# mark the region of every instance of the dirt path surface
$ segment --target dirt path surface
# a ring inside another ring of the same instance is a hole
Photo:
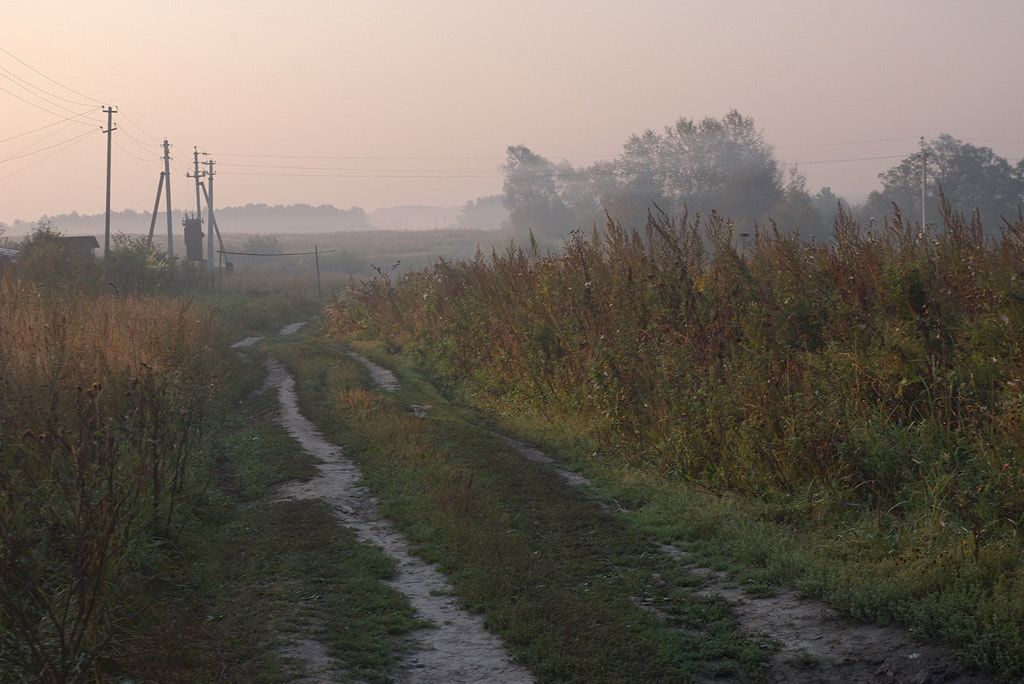
[[[355,530],[362,541],[378,546],[398,563],[398,574],[389,583],[408,597],[421,618],[434,624],[437,628],[420,630],[412,635],[423,646],[401,665],[398,675],[399,681],[414,684],[452,684],[486,682],[517,684],[534,681],[528,671],[511,661],[500,639],[486,630],[481,617],[469,614],[458,606],[443,575],[432,566],[411,555],[406,541],[387,520],[379,517],[375,500],[367,489],[359,485],[361,474],[357,466],[344,456],[340,447],[327,442],[298,410],[293,379],[278,362],[268,358],[268,385],[277,388],[281,406],[281,421],[306,451],[320,459],[320,476],[308,482],[286,485],[281,492],[282,497],[301,499],[319,498],[328,502],[341,522]],[[305,640],[295,642],[286,655],[304,660],[311,675],[304,682],[328,682],[334,664],[318,644]]]
[[[764,639],[778,647],[768,664],[766,681],[774,683],[883,684],[965,684],[969,682],[996,682],[995,678],[985,674],[968,671],[943,647],[913,642],[898,626],[881,626],[857,622],[840,614],[823,603],[787,589],[766,597],[755,597],[748,594],[725,574],[694,566],[692,571],[704,577],[707,585],[698,593],[707,596],[719,596],[726,600],[739,620],[743,631],[753,638]],[[685,563],[689,555],[675,546],[664,546],[663,551]]]
[[[293,378],[275,361],[270,358],[268,385],[278,388],[283,424],[308,452],[321,459],[321,476],[309,482],[286,485],[282,497],[325,499],[343,523],[355,529],[362,540],[378,546],[399,562],[399,573],[391,584],[406,595],[421,616],[439,627],[414,634],[424,647],[400,666],[399,682],[434,684],[481,682],[512,684],[534,681],[526,670],[511,662],[500,640],[483,628],[482,620],[461,610],[450,596],[451,588],[439,572],[410,554],[407,543],[388,522],[377,515],[376,501],[360,483],[360,470],[342,455],[341,448],[326,442],[298,410]],[[947,651],[938,646],[914,643],[899,627],[862,624],[840,615],[823,603],[784,589],[769,597],[750,597],[724,574],[695,566],[690,569],[706,581],[700,594],[719,596],[728,602],[746,634],[778,647],[766,668],[764,681],[775,683],[865,683],[960,684],[998,681],[992,676],[966,671]],[[305,661],[313,674],[302,682],[327,682],[333,662],[317,642],[297,641],[287,654]],[[503,438],[526,459],[550,465],[572,487],[589,487],[592,483],[584,476],[564,469],[538,450],[506,437]],[[392,373],[356,353],[347,354],[366,367],[381,391],[394,391],[400,385]],[[667,544],[662,550],[682,563],[691,564],[687,551]],[[412,406],[414,412],[428,408]]]
[[[691,571],[703,577],[706,584],[698,593],[707,596],[719,596],[728,602],[746,634],[755,639],[762,639],[778,647],[766,667],[766,681],[774,683],[895,684],[965,684],[969,682],[996,682],[995,678],[982,674],[965,671],[956,659],[941,647],[921,644],[908,640],[904,632],[895,626],[882,627],[856,622],[843,616],[823,603],[803,596],[793,590],[782,590],[769,597],[752,597],[731,581],[727,574],[692,565],[687,553],[675,546],[664,545],[662,551],[690,567]],[[555,461],[538,450],[506,437],[506,441],[526,459],[550,465],[571,487],[585,487],[593,485],[585,476],[560,468]],[[722,684],[730,680],[715,679]],[[606,509],[615,508],[604,503]]]

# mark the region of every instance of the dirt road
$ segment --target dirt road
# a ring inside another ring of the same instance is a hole
[[[437,627],[413,634],[423,647],[402,664],[398,679],[403,682],[438,684],[445,683],[494,682],[516,684],[534,681],[529,672],[511,660],[500,639],[484,629],[481,618],[460,609],[444,577],[432,566],[410,554],[408,544],[386,519],[379,518],[375,497],[359,484],[361,475],[356,465],[344,456],[340,447],[327,442],[298,410],[293,379],[277,361],[267,359],[268,385],[278,389],[282,423],[306,451],[321,460],[320,476],[308,482],[289,484],[282,489],[281,497],[303,499],[318,498],[328,502],[341,522],[355,530],[362,541],[378,546],[398,562],[399,571],[390,584],[406,595],[421,617]],[[694,566],[691,570],[705,579],[703,593],[719,595],[728,601],[747,634],[774,644],[777,648],[765,671],[766,682],[892,682],[939,683],[994,682],[991,676],[966,671],[941,647],[913,643],[899,628],[860,624],[841,616],[827,606],[791,591],[780,591],[770,597],[751,597],[722,574]],[[322,646],[309,639],[297,639],[288,654],[306,661],[310,674],[303,682],[327,682],[333,664]],[[558,472],[570,487],[587,486],[589,482],[578,474],[562,470],[540,451],[509,440],[524,458],[547,464]],[[380,391],[394,391],[399,382],[389,371],[356,354],[349,355],[367,368]],[[691,563],[685,551],[675,546],[664,546],[663,551],[684,564]]]

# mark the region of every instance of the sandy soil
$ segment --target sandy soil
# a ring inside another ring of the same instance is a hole
[[[359,469],[344,457],[340,448],[325,441],[298,411],[293,380],[277,362],[268,359],[269,385],[278,388],[281,404],[281,420],[306,451],[322,459],[321,476],[309,482],[289,484],[281,492],[283,497],[324,499],[330,503],[341,521],[356,530],[362,540],[380,547],[399,563],[399,572],[391,584],[404,593],[423,618],[438,626],[415,634],[423,648],[402,664],[398,679],[403,682],[432,684],[482,682],[515,684],[534,681],[528,671],[512,662],[499,639],[484,629],[481,618],[461,610],[449,594],[451,589],[439,571],[410,554],[407,543],[386,520],[379,518],[375,499],[360,483]],[[768,682],[878,683],[940,683],[995,682],[993,677],[964,670],[954,657],[939,647],[912,642],[898,627],[861,624],[844,617],[822,603],[787,590],[765,598],[748,596],[724,574],[693,566],[692,571],[703,576],[706,583],[700,593],[720,596],[729,603],[747,634],[778,646],[764,673]],[[327,682],[333,664],[321,645],[301,639],[287,653],[306,662],[311,675],[302,682]],[[551,465],[570,486],[584,487],[590,484],[584,476],[562,469],[540,451],[505,438],[526,459]],[[393,373],[356,354],[348,355],[368,369],[381,391],[393,391],[399,384]],[[664,546],[664,552],[688,564],[686,552],[674,546]],[[419,414],[430,407],[410,407]]]

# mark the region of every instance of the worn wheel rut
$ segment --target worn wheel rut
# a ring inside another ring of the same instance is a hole
[[[402,663],[398,676],[400,682],[435,684],[482,682],[516,684],[534,681],[529,672],[511,660],[501,640],[484,628],[482,619],[461,609],[451,594],[451,588],[439,570],[410,554],[407,541],[377,511],[377,502],[367,489],[359,484],[362,476],[357,466],[343,455],[341,448],[326,441],[298,409],[293,379],[275,359],[267,358],[268,385],[278,389],[282,423],[306,451],[320,459],[320,476],[308,482],[287,484],[281,491],[282,498],[321,499],[329,503],[340,521],[355,530],[362,541],[378,546],[398,562],[399,571],[390,584],[406,595],[421,617],[438,628],[420,630],[413,635],[423,647]],[[841,616],[824,604],[785,589],[770,597],[751,597],[731,583],[727,575],[694,566],[692,571],[705,577],[706,587],[699,593],[719,596],[729,602],[747,635],[771,641],[778,647],[764,674],[767,682],[889,682],[940,683],[995,682],[994,676],[967,671],[940,646],[914,643],[896,626],[865,625]],[[311,675],[302,682],[329,682],[333,663],[320,643],[300,639],[288,650],[288,655],[306,662]],[[563,469],[541,452],[509,438],[503,438],[526,459],[549,464],[572,488],[592,485],[586,477]],[[393,373],[355,353],[347,355],[365,367],[380,390],[391,392],[400,386]],[[686,565],[691,561],[685,550],[667,545],[662,550]],[[239,345],[254,343],[259,338],[250,338]]]
[[[326,441],[309,421],[299,412],[293,377],[276,360],[267,359],[268,385],[277,388],[281,407],[281,422],[306,451],[321,460],[319,476],[307,482],[287,484],[281,491],[282,498],[321,499],[329,503],[339,520],[356,531],[360,540],[379,547],[398,563],[398,572],[389,584],[406,596],[421,618],[432,623],[436,628],[419,630],[411,635],[423,646],[399,666],[398,680],[414,684],[454,684],[474,682],[489,682],[513,684],[532,682],[533,678],[526,669],[511,661],[502,641],[484,628],[482,618],[460,608],[445,578],[438,570],[410,553],[408,543],[389,521],[379,516],[377,502],[367,489],[360,485],[361,472],[353,462],[345,457],[340,447]],[[303,681],[328,682],[334,663],[317,644],[300,640],[288,651],[289,656],[305,660],[312,675]]]

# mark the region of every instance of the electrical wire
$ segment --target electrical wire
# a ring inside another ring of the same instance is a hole
[[[0,66],[0,77],[5,79],[28,92],[32,96],[45,102],[49,105],[63,110],[67,112],[75,111],[69,107],[54,101],[54,99],[71,103],[80,107],[85,106],[93,106],[89,103],[84,103],[70,100],[48,92],[12,74],[7,70]],[[40,106],[23,98],[18,98],[33,106]],[[8,92],[16,97],[18,96]]]
[[[137,155],[130,151],[122,145],[114,138],[111,143],[127,155],[139,161],[146,162],[150,162],[159,161],[162,157],[156,157],[144,158]]]
[[[0,52],[4,53],[35,73],[40,76],[68,91],[86,99],[98,105],[103,105],[104,103],[75,90],[59,82],[31,66],[4,48],[0,47]]]
[[[41,130],[83,117],[92,112],[92,109],[88,112],[85,112],[72,117],[68,117],[39,127],[35,129],[11,136],[0,140],[0,144],[41,131]]]
[[[328,178],[369,178],[392,179],[415,179],[424,180],[435,179],[439,180],[456,179],[472,179],[503,178],[504,174],[493,172],[482,172],[476,175],[470,175],[463,172],[451,172],[459,175],[428,175],[382,174],[376,175],[372,174],[328,173],[323,174],[313,173],[295,173],[291,174],[278,172],[250,172],[220,171],[220,173],[233,176],[315,177]]]
[[[66,114],[52,111],[35,103],[28,100],[5,88],[0,87],[0,91],[5,92],[15,98],[33,107],[34,107],[54,116],[62,118],[68,118]],[[55,105],[68,112],[74,114],[73,110],[67,108],[59,105]],[[99,118],[94,121],[99,122]]]
[[[791,162],[793,164],[801,166],[810,165],[838,163],[846,163],[892,159],[903,159],[910,155],[890,155],[886,156],[880,156],[856,158],[821,160]]]
[[[902,137],[898,138],[892,138],[843,142],[825,143],[818,143],[802,144],[782,146],[774,146],[774,149],[789,149],[808,148],[853,145],[859,145],[889,142],[904,142],[910,140],[919,140],[919,137]]]
[[[27,151],[37,143],[17,154],[0,160],[0,164],[31,156],[59,146],[65,143],[80,139],[96,131],[94,128],[87,131],[67,140],[32,151]],[[51,137],[61,131],[59,130],[46,137]]]
[[[18,170],[4,176],[0,176],[1,181],[16,175],[45,161],[73,146],[78,144],[91,134],[99,133],[98,129],[86,132],[75,138],[65,141],[64,146],[50,154]]]
[[[413,173],[449,173],[453,172],[466,173],[475,173],[475,170],[453,169],[432,169],[398,168],[359,168],[316,166],[291,166],[248,164],[234,164],[222,162],[218,164],[221,168],[239,168],[268,169],[286,171],[323,171],[385,173],[386,172]],[[492,173],[492,169],[478,171],[482,173]]]
[[[137,130],[157,144],[162,144],[162,141],[158,138],[154,136],[140,126],[122,110],[117,111],[119,115]]]
[[[116,129],[137,146],[148,153],[154,145],[152,144],[148,144],[141,141],[136,138],[123,127],[120,126]]]

